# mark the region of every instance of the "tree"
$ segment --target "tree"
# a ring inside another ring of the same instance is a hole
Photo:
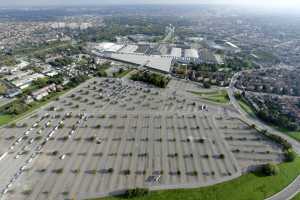
[[[279,173],[279,169],[277,165],[272,163],[269,163],[262,166],[262,173],[267,176],[273,176],[278,174]]]
[[[297,105],[297,106],[300,110],[300,100],[299,100],[296,105]]]
[[[106,171],[111,174],[112,173],[114,172],[114,169],[112,168],[110,168]]]
[[[48,79],[46,78],[39,78],[31,83],[33,84],[31,85],[38,87],[36,88],[41,88],[45,87],[48,83]]]
[[[124,196],[127,198],[141,197],[146,195],[149,194],[149,189],[145,188],[136,188],[134,189],[130,189],[125,192]]]
[[[256,125],[255,124],[251,124],[250,128],[253,129],[257,128],[256,127]]]
[[[297,157],[294,151],[290,150],[288,150],[285,154],[285,158],[287,162],[293,162],[296,158]]]
[[[221,159],[225,159],[225,155],[224,154],[220,154],[219,157]]]
[[[204,82],[203,85],[204,88],[208,89],[212,86],[207,82]]]
[[[97,76],[100,77],[107,77],[107,74],[105,70],[100,70],[98,71],[97,72]]]
[[[157,73],[152,73],[145,71],[146,72],[139,71],[139,72],[131,76],[131,79],[135,81],[142,81],[147,83],[152,84],[156,86],[161,88],[165,88],[169,82],[171,80],[168,77],[161,75]]]
[[[288,122],[286,125],[287,128],[291,131],[297,131],[299,127],[298,127],[297,123],[293,122]]]
[[[14,102],[8,105],[8,107],[6,107],[5,112],[5,113],[9,114],[18,115],[25,112],[29,109],[29,106],[19,101],[14,101]]]
[[[82,83],[88,79],[88,76],[83,75],[79,75],[71,78],[69,83],[68,84],[69,87],[75,87],[81,83]]]
[[[62,74],[58,74],[54,76],[49,78],[48,83],[50,84],[55,83],[53,84],[59,85],[63,83],[64,81],[63,75]]]
[[[241,93],[238,92],[234,94],[235,98],[239,100],[239,98],[240,100],[242,96]]]

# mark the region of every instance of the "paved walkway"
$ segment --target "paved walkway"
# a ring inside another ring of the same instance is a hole
[[[299,191],[300,193],[300,176],[298,176],[292,183],[283,190],[276,194],[271,197],[270,197],[264,200],[290,200],[298,194]]]

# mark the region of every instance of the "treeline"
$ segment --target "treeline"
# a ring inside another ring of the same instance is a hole
[[[77,75],[79,76],[72,77],[69,82],[66,86],[66,87],[71,88],[75,87],[89,79],[89,77],[85,75]]]
[[[287,114],[282,113],[281,109],[277,103],[271,100],[267,99],[264,104],[262,109],[261,109],[257,112],[257,116],[266,122],[269,123],[273,124],[279,127],[288,129],[290,131],[295,131],[299,129],[298,125],[295,121],[295,119],[294,117]]]
[[[0,108],[0,112],[3,114],[7,114],[15,116],[16,115],[18,115],[24,113],[29,110],[32,106],[25,104],[21,99],[17,99],[19,100],[16,100]]]
[[[250,69],[256,66],[250,61],[251,60],[245,58],[245,59],[238,58],[234,57],[236,58],[227,59],[225,60],[225,64],[222,66],[225,68],[229,68],[233,70],[234,71],[240,71],[244,69]]]
[[[46,86],[55,83],[53,84],[59,85],[63,83],[64,82],[64,78],[62,74],[59,74],[52,77],[46,78],[40,78],[32,82],[30,87],[26,88],[21,96],[27,95],[33,91],[44,87]]]
[[[96,65],[96,69],[94,71],[96,76],[101,77],[107,77],[107,75],[106,70],[111,67],[111,64],[110,63],[106,63],[101,65]]]
[[[271,107],[272,108],[266,108],[262,109],[257,112],[257,116],[264,121],[275,125],[279,127],[288,129],[290,131],[297,131],[298,129],[298,125],[295,121],[294,118],[284,114],[280,113],[280,111]]]
[[[299,124],[296,122],[294,117],[287,114],[282,113],[280,108],[279,107],[276,102],[272,102],[271,100],[265,100],[264,104],[259,106],[261,108],[258,110],[253,108],[251,104],[249,103],[243,93],[243,94],[236,94],[235,96],[236,98],[241,100],[245,103],[252,107],[257,117],[267,123],[272,124],[278,127],[287,129],[290,131],[295,131],[299,130]]]
[[[175,26],[189,26],[196,25],[196,23],[189,19],[183,17],[165,16],[164,17],[158,16],[151,16],[143,17],[132,15],[134,16],[125,16],[121,15],[123,16],[118,16],[106,17],[105,19],[105,23],[107,24],[111,24],[135,26],[139,26],[143,27],[150,26],[161,26],[163,29],[170,24],[172,24]]]
[[[65,58],[58,58],[53,61],[49,62],[50,65],[57,67],[62,67],[70,65],[73,63],[73,59],[68,57],[63,57]]]
[[[151,84],[153,85],[161,88],[165,88],[169,82],[170,80],[171,79],[163,75],[161,75],[157,73],[153,73],[146,71],[140,71],[131,76],[131,79],[135,81],[140,81]]]
[[[255,67],[255,66],[250,60],[246,59],[234,58],[230,58],[232,59],[227,59],[225,60],[225,64],[220,64],[214,63],[216,64],[210,63],[203,63],[199,64],[191,63],[188,65],[189,69],[195,70],[195,71],[214,72],[218,71],[221,68],[227,68],[232,70],[233,71],[240,71],[244,69],[249,69]]]
[[[271,140],[281,145],[284,151],[285,160],[286,162],[290,162],[294,161],[297,156],[293,150],[292,145],[286,140],[280,136],[269,133],[267,130],[263,130],[259,132],[261,133]]]
[[[33,102],[29,104],[25,104],[23,100],[26,95],[24,92],[23,94],[19,96],[16,100],[0,108],[0,113],[14,116],[19,115],[26,112],[32,108],[37,105],[37,102]],[[73,88],[77,86],[87,80],[89,77],[84,75],[80,75],[70,79],[69,84],[65,85],[63,89],[66,90]],[[60,84],[64,81],[62,75],[57,75],[51,78],[50,78],[45,82],[45,80],[38,80],[34,83],[41,87],[45,84],[47,85],[48,84],[53,83]],[[49,95],[40,101],[44,101],[56,95],[56,92],[54,92]]]

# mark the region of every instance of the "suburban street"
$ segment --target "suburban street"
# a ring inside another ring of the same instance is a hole
[[[271,133],[279,136],[285,139],[292,145],[295,152],[299,155],[300,155],[300,146],[299,142],[291,138],[285,134],[280,132],[277,130],[267,125],[258,119],[256,117],[255,119],[249,116],[240,106],[237,100],[234,95],[235,91],[239,91],[234,87],[236,80],[240,73],[240,72],[235,74],[232,78],[230,85],[228,89],[228,94],[230,99],[230,103],[239,111],[240,115],[240,117],[248,123],[251,124],[255,124],[258,129],[262,130],[266,130]],[[269,198],[265,199],[268,200],[289,200],[293,198],[296,194],[300,192],[300,176],[298,176],[294,181],[283,190]]]
[[[239,74],[240,73],[236,73],[233,77],[229,87],[228,90],[228,94],[230,99],[230,103],[238,110],[241,115],[242,119],[246,121],[247,123],[256,125],[258,129],[265,130],[276,135],[280,136],[288,141],[293,147],[295,151],[299,154],[300,154],[300,143],[295,140],[275,129],[267,125],[263,122],[258,119],[255,119],[249,116],[240,106],[234,95],[234,91],[238,91],[234,86],[235,81]]]

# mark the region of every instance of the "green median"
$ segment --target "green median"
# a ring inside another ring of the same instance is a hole
[[[226,90],[214,90],[216,91],[206,92],[189,91],[187,92],[189,92],[196,95],[200,96],[202,99],[213,102],[213,103],[228,104],[229,102],[229,98],[228,94]]]
[[[250,117],[255,118],[256,116],[254,111],[251,107],[250,105],[243,100],[241,99],[237,99],[238,102],[240,106]]]
[[[119,72],[114,74],[115,79],[116,78],[120,78],[124,77],[128,74],[134,70],[135,69],[126,69],[128,70],[123,70]]]

